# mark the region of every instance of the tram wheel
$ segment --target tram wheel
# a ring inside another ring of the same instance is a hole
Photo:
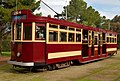
[[[50,65],[48,65],[48,70],[51,71],[53,70],[53,67]]]
[[[45,71],[47,71],[48,67],[46,66],[45,65],[42,69],[43,73]]]
[[[33,68],[34,67],[29,67],[29,71],[32,72]]]

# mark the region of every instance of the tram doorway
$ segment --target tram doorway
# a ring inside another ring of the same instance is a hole
[[[101,49],[100,51],[101,43],[101,34],[99,32],[98,37],[98,56],[100,56],[100,53]]]
[[[106,50],[104,49],[106,49],[105,38],[105,33],[102,33],[102,39],[103,43],[102,50],[102,54],[106,54]]]
[[[82,57],[88,57],[88,52],[89,54],[88,47],[88,30],[83,30],[83,34],[82,47]]]

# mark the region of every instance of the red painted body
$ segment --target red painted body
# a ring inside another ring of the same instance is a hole
[[[19,42],[12,42],[12,47],[11,51],[12,53],[11,57],[11,61],[24,62],[31,62],[50,65],[50,64],[54,64],[68,61],[72,61],[77,60],[81,63],[86,62],[93,60],[94,60],[109,56],[108,55],[108,53],[106,51],[107,48],[117,48],[117,44],[106,44],[106,43],[101,46],[97,46],[91,45],[89,48],[88,44],[84,45],[86,44],[47,44],[45,39],[45,42],[23,42],[25,41]],[[23,10],[22,9],[21,14],[26,14],[26,19],[14,20],[12,18],[12,23],[21,22],[30,22],[30,23],[34,22],[41,23],[41,22],[45,24],[48,23],[57,24],[67,26],[79,28],[86,30],[89,30],[98,32],[107,33],[111,33],[116,35],[118,33],[110,31],[101,29],[99,28],[95,28],[87,26],[85,26],[71,22],[69,22],[65,20],[60,20],[52,18],[44,17],[35,16],[28,10]],[[81,55],[66,57],[50,59],[48,59],[48,54],[51,53],[61,52],[76,51],[80,51],[81,49]],[[21,54],[20,58],[19,56],[18,58],[17,54],[19,51]],[[13,11],[12,14],[13,15],[14,15]],[[115,52],[114,50],[113,52]]]
[[[21,62],[21,61],[24,62],[39,62],[44,63],[45,61],[45,43],[38,43],[34,42],[36,43],[30,42],[24,42],[20,43],[16,43],[12,45],[13,49],[12,47],[12,53],[11,60]],[[17,53],[20,52],[22,55],[19,57],[17,57]]]
[[[47,44],[46,47],[46,58],[49,58],[47,57],[49,52],[50,53],[62,52],[75,51],[82,50],[82,45],[80,44],[64,44],[66,45],[62,44]],[[74,60],[78,60],[78,58],[81,62],[82,60],[81,59],[81,55],[78,56],[70,57],[59,58],[53,59],[48,60],[50,59],[45,60],[47,61],[45,62],[48,63],[48,64],[60,62]]]

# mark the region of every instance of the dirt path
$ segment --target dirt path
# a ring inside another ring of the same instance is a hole
[[[7,60],[9,60],[11,58],[7,56],[8,57],[4,56],[0,56],[0,66],[3,66],[7,64]]]
[[[3,61],[9,60],[11,58],[7,56],[0,56],[0,62]]]
[[[0,81],[120,81],[120,52],[119,50],[118,54],[112,57],[102,60],[95,62],[90,63],[81,65],[77,65],[66,68],[61,69],[52,71],[48,71],[44,72],[36,71],[31,73],[27,72],[23,69],[16,68],[21,72],[16,71],[11,69],[12,67],[12,65],[6,64],[2,66],[0,66]]]

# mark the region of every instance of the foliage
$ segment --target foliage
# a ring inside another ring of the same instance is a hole
[[[2,52],[2,56],[10,56],[11,54],[11,52]]]
[[[66,12],[66,7],[67,9],[68,20],[71,21],[78,23],[79,23],[90,26],[100,27],[101,22],[101,18],[99,12],[98,11],[94,11],[96,10],[92,8],[92,6],[87,7],[87,3],[82,0],[71,0],[69,5],[68,5],[64,7],[64,11],[61,13],[65,14]]]
[[[65,12],[65,8],[67,8],[67,10],[68,20],[76,22],[79,22],[81,18],[81,14],[83,13],[83,10],[84,12],[87,6],[87,2],[86,4],[83,0],[72,0],[68,3],[70,4],[64,7],[64,9],[63,14],[67,13]]]
[[[17,8],[17,10],[26,9],[31,9],[29,10],[34,11],[39,5],[39,1],[37,2],[34,1],[36,0],[3,0],[3,3],[2,0],[0,0],[0,52],[1,54],[1,49],[2,39],[6,37],[10,32],[11,31],[10,28],[11,30],[10,26],[11,12],[12,11],[16,10]]]
[[[117,14],[110,22],[110,26],[111,30],[112,30],[118,33],[118,41],[117,39],[118,43],[118,48],[120,48],[120,15],[118,16]]]
[[[10,34],[6,36],[4,36],[6,37],[2,39],[2,52],[6,52],[7,50],[7,52],[11,50],[10,47],[11,49],[11,40],[10,42],[11,38],[11,35]]]
[[[103,21],[102,28],[108,30],[109,29],[110,31],[110,21],[112,20],[108,19],[104,18],[106,19],[103,19]]]
[[[104,25],[103,23],[102,28],[109,30],[110,30],[114,31],[118,33],[118,41],[117,39],[118,43],[118,48],[120,48],[120,16],[116,15],[112,20],[104,18]]]

